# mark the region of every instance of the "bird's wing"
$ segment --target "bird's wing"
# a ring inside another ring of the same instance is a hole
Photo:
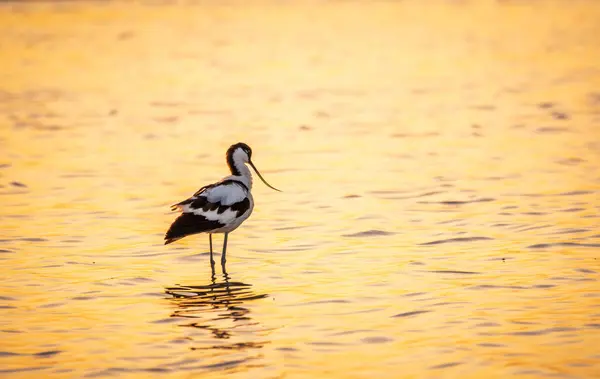
[[[249,206],[248,189],[243,183],[233,180],[225,180],[223,181],[200,188],[196,193],[189,198],[171,206],[171,210],[178,210],[182,212],[190,212],[195,213],[208,212],[216,210],[218,214],[223,214],[226,210],[231,209],[235,211],[239,211],[244,210],[240,214],[245,212],[249,208],[244,206],[247,202]]]
[[[216,185],[208,188],[201,192],[195,199],[188,203],[181,206],[183,213],[192,213],[198,216],[202,216],[211,221],[217,221],[222,224],[226,225],[246,212],[250,207],[250,202],[247,189],[244,185],[236,181],[224,181]]]
[[[172,211],[178,210],[184,212],[189,211],[190,204],[195,203],[195,207],[198,208],[198,205],[202,204],[206,201],[218,206],[228,206],[244,200],[248,193],[248,188],[241,182],[233,180],[225,180],[202,187],[189,198],[171,206]]]
[[[246,212],[250,207],[250,202],[247,189],[242,183],[230,180],[221,182],[201,189],[193,196],[173,206],[175,209],[179,209],[182,213],[172,224],[165,237],[166,243],[172,242],[187,235],[204,232],[209,232],[224,227]]]

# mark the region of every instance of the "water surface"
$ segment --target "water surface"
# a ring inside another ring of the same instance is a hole
[[[334,377],[593,378],[600,374],[600,227],[600,23],[600,5],[592,1],[372,2],[229,2],[143,3],[102,2],[0,3],[0,225],[0,310],[0,373],[11,377],[222,377],[267,378]],[[168,207],[226,174],[224,151],[239,140],[252,145],[254,161],[279,194],[256,182],[254,215],[229,238],[227,275],[211,274],[206,236],[191,237],[163,247],[163,234],[174,217]]]

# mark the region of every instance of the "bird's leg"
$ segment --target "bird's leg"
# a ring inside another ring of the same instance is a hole
[[[211,266],[213,270],[213,274],[214,272],[214,268],[215,262],[213,258],[213,250],[212,239],[212,235],[213,234],[209,233],[209,237],[210,255],[210,260]]]
[[[214,261],[212,261],[211,264],[211,281],[213,285],[214,286],[216,278],[215,267]]]
[[[224,273],[225,271],[226,256],[226,252],[228,237],[228,233],[226,233],[224,234],[224,238],[223,249],[221,259],[221,263]]]

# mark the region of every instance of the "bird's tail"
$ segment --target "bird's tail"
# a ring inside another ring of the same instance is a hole
[[[189,235],[205,232],[209,232],[222,226],[224,226],[217,221],[207,220],[204,216],[191,213],[182,213],[171,225],[165,235],[165,244],[169,244]]]
[[[166,245],[176,241],[184,237],[171,238],[167,238],[169,237],[165,236],[165,240],[164,244]]]

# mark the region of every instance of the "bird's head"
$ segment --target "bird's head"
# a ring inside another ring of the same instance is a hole
[[[229,147],[227,151],[227,160],[230,162],[240,162],[249,164],[253,169],[262,181],[269,187],[277,191],[281,192],[280,190],[274,187],[267,183],[253,163],[251,159],[252,155],[252,149],[245,143],[240,142]]]

